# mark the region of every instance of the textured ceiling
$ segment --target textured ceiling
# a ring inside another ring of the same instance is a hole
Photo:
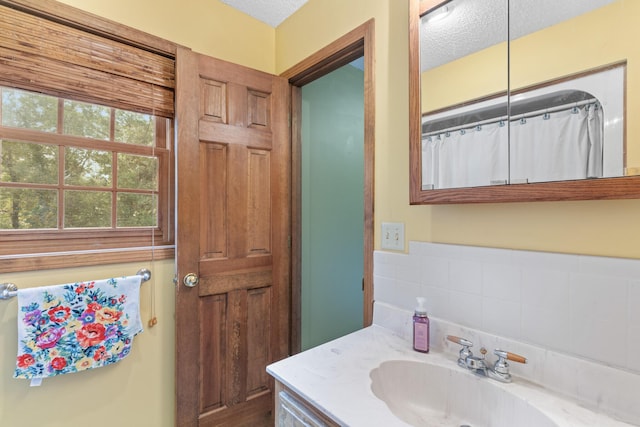
[[[222,2],[235,8],[275,28],[288,17],[294,13],[308,1],[306,0],[221,0]]]
[[[437,10],[423,17],[421,32],[421,66],[423,71],[507,40],[507,0],[453,0],[447,5],[449,12],[438,19],[428,17],[437,14]],[[617,0],[510,0],[509,7],[511,39],[514,39],[587,12]]]
[[[509,3],[510,16],[511,40],[614,2],[615,0],[453,0],[447,4],[450,12],[440,19],[430,19],[437,10],[422,18],[421,41],[421,66],[423,71],[507,40],[507,4]],[[255,18],[275,28],[307,2],[307,0],[221,0],[222,2]]]

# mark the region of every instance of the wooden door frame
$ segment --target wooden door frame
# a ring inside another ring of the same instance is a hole
[[[364,217],[364,230],[363,327],[372,324],[373,312],[374,187],[375,119],[374,50],[374,19],[371,19],[282,73],[281,77],[287,78],[291,86],[291,148],[292,152],[291,211],[291,354],[299,353],[301,349],[301,291],[302,279],[301,271],[302,237],[301,214],[301,146],[302,94],[301,87],[343,66],[364,55]]]

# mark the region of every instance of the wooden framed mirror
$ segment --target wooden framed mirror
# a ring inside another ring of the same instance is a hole
[[[610,177],[529,183],[519,183],[515,180],[504,185],[499,185],[438,189],[423,189],[422,136],[423,107],[422,100],[430,96],[428,92],[423,93],[420,54],[420,33],[421,17],[450,2],[450,0],[409,0],[409,40],[410,140],[410,204],[443,204],[583,200],[640,198],[640,170],[633,159],[636,151],[640,152],[640,129],[636,132],[635,125],[625,117],[625,124],[631,123],[624,127],[624,170],[619,177]],[[630,96],[636,83],[640,84],[640,70],[633,68],[631,59],[629,67],[625,69],[626,86],[624,115],[632,117],[637,109],[640,114],[640,102]],[[606,63],[588,62],[577,59],[573,62],[582,70],[604,68],[614,63],[627,65],[627,55],[616,42],[617,55],[610,55],[611,59]],[[628,0],[612,0],[608,6],[620,27],[619,18],[634,13],[628,9],[639,7]],[[505,73],[508,77],[507,98],[522,91],[521,86],[513,88],[511,81],[525,81],[520,68],[510,63]],[[515,50],[509,54],[509,58],[526,56],[529,52],[520,47],[516,48],[510,40],[510,47]],[[623,31],[617,35],[618,39],[628,35],[630,40],[638,39]],[[599,25],[594,27],[594,31],[598,31]],[[635,54],[629,53],[629,59]],[[517,23],[517,19],[510,20]],[[612,50],[610,44],[607,49]]]

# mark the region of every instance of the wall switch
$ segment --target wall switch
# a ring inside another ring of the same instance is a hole
[[[382,223],[382,240],[381,245],[382,249],[396,250],[400,251],[404,251],[405,244],[404,243],[404,223]]]

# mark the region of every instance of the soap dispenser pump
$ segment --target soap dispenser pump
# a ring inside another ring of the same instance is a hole
[[[421,297],[416,297],[418,305],[415,310],[413,318],[413,347],[417,352],[429,353],[429,320],[426,309],[424,306],[425,298]]]

